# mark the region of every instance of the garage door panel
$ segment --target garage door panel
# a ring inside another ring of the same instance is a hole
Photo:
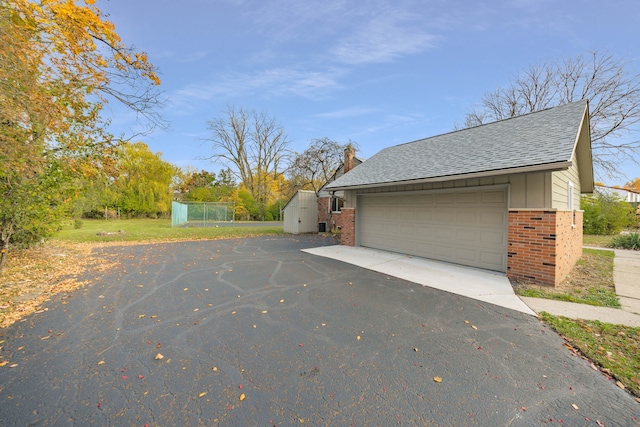
[[[433,203],[440,204],[449,204],[454,202],[454,195],[451,193],[435,193],[433,197]]]
[[[479,199],[479,194],[476,192],[471,192],[467,193],[461,193],[458,198],[457,197],[456,203],[463,203],[461,204],[470,203],[478,203]]]
[[[458,248],[455,252],[455,256],[459,263],[465,264],[477,262],[477,252],[473,250],[467,249],[462,249]]]
[[[479,231],[479,237],[476,241],[482,245],[501,246],[506,244],[505,234],[501,232],[497,231]]]
[[[481,194],[481,202],[487,204],[491,203],[496,204],[506,204],[506,191],[499,191],[483,191]]]
[[[506,261],[506,254],[495,253],[487,252],[480,252],[480,263],[487,265],[493,265],[496,267],[492,270],[496,270]]]
[[[471,230],[464,228],[466,229],[459,229],[455,230],[455,234],[454,239],[459,242],[463,242],[464,243],[473,245],[478,239],[477,233],[475,230]]]
[[[358,200],[358,223],[357,227],[359,244],[363,246],[403,253],[500,271],[506,271],[507,234],[508,220],[507,197],[506,189],[472,189],[459,191],[377,196],[360,196]]]

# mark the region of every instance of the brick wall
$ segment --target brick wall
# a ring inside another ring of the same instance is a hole
[[[328,212],[329,208],[330,198],[324,197],[318,199],[318,220],[321,224],[323,222],[327,223],[327,231],[330,231],[331,227],[329,223],[328,216]]]
[[[333,230],[337,228],[342,230],[343,226],[343,223],[345,220],[341,212],[329,212],[329,208],[330,198],[320,198],[318,206],[318,221],[326,223],[326,231],[328,232]]]
[[[574,213],[569,211],[547,211],[515,210],[509,212],[507,276],[511,278],[547,285],[555,286],[563,280],[580,257],[582,245],[582,212],[575,212],[575,224],[572,228],[572,217]]]
[[[341,245],[350,246],[355,246],[355,208],[343,208],[340,214],[341,227],[340,242]]]
[[[557,257],[556,274],[559,279],[556,284],[563,280],[569,273],[582,254],[583,226],[583,212],[579,211],[571,212],[564,211],[557,213]],[[575,213],[575,219],[574,217],[575,226],[572,227],[572,218]]]

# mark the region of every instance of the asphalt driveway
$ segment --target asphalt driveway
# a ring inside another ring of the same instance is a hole
[[[303,248],[334,244],[332,240],[311,236],[282,236],[245,239],[132,246],[104,249],[111,258],[120,260],[118,266],[92,277],[92,284],[66,298],[58,297],[47,303],[48,310],[2,331],[2,353],[17,367],[0,367],[0,424],[7,426],[120,426],[270,426],[327,425],[352,426],[522,425],[615,426],[639,426],[640,404],[564,346],[563,339],[532,316],[394,278],[337,261],[301,252]]]

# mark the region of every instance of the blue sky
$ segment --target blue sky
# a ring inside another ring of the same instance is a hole
[[[107,14],[124,42],[148,53],[151,62],[159,68],[163,89],[168,100],[163,115],[172,123],[170,132],[157,131],[141,139],[155,151],[162,151],[164,159],[182,167],[188,165],[216,172],[225,166],[197,159],[211,154],[210,146],[201,139],[207,137],[207,121],[222,116],[229,105],[266,112],[286,129],[292,150],[303,152],[313,138],[328,137],[342,143],[352,140],[359,144],[358,157],[369,158],[382,148],[451,131],[480,100],[483,94],[506,84],[527,66],[599,50],[627,59],[629,72],[640,74],[640,1],[628,0],[607,2],[593,1],[507,0],[503,1],[343,0],[113,0],[98,2],[98,7]],[[113,131],[126,131],[135,127],[132,115],[114,106],[106,111],[113,116]],[[629,163],[620,167],[627,178],[640,177],[640,167]],[[604,180],[608,184],[624,184],[624,177],[617,180]]]

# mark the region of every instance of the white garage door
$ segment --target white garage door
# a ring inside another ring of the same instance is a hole
[[[358,197],[357,214],[357,229],[359,245],[367,247],[403,253],[497,271],[506,271],[508,217],[507,188],[486,188],[446,192],[412,193],[385,195],[362,195]]]

